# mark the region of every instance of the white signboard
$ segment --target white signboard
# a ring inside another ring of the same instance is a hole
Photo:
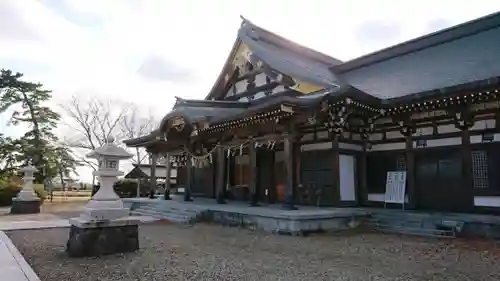
[[[405,204],[406,177],[406,171],[387,171],[386,187],[385,198],[385,203],[392,203]]]

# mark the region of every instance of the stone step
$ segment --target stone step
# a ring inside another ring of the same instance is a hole
[[[134,210],[133,212],[132,210],[132,214],[137,215],[146,215],[161,219],[164,219],[172,222],[183,223],[190,223],[191,218],[179,215],[169,214],[159,213],[150,211],[142,210],[136,211],[138,210]]]
[[[138,210],[145,210],[154,212],[162,214],[171,214],[180,215],[188,217],[197,217],[202,213],[200,212],[182,211],[171,209],[164,209],[152,208],[148,208],[140,207],[142,208],[138,208]]]
[[[376,230],[386,232],[391,232],[395,233],[437,237],[454,238],[456,237],[456,233],[460,231],[462,225],[458,222],[442,221],[431,216],[411,213],[406,213],[408,214],[397,212],[399,213],[373,213],[371,217],[366,220],[366,224]]]
[[[133,210],[132,213],[138,213],[150,215],[150,216],[165,219],[172,221],[185,223],[189,223],[193,222],[200,216],[202,212],[198,211],[199,212],[191,212],[181,211],[173,209],[161,208],[153,208],[150,206],[141,206],[138,208]]]
[[[423,228],[400,227],[392,225],[379,225],[374,227],[375,230],[383,232],[389,232],[403,234],[423,236],[429,236],[443,238],[456,238],[456,232],[452,230],[433,229]]]
[[[187,215],[185,214],[168,211],[160,211],[152,209],[146,209],[140,208],[136,210],[135,211],[148,213],[152,215],[166,216],[179,217],[192,217],[192,215]]]
[[[182,210],[170,208],[163,208],[157,207],[153,207],[151,208],[147,208],[153,210],[160,212],[169,212],[182,214],[191,215],[196,215],[200,213],[200,211],[198,210]]]

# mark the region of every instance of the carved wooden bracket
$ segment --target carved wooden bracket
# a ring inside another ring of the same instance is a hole
[[[344,105],[341,106],[329,108],[327,112],[327,116],[324,121],[325,126],[329,132],[333,132],[337,134],[341,134],[348,126],[348,118],[352,113],[352,109]]]
[[[416,125],[414,121],[409,118],[411,117],[407,116],[401,116],[403,117],[398,120],[393,120],[398,122],[400,128],[399,130],[402,135],[406,137],[410,136],[416,133]]]
[[[462,130],[467,130],[471,128],[475,123],[474,117],[470,112],[466,110],[462,110],[462,111],[453,112],[452,119],[453,117],[453,122],[456,128]]]

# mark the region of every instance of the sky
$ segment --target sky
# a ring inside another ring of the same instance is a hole
[[[432,32],[489,14],[500,10],[500,0],[477,0],[473,2],[444,0],[440,1],[351,0],[343,1],[310,0],[306,1],[280,0],[211,0],[13,0],[0,0],[0,68],[8,68],[25,74],[26,79],[40,82],[53,91],[53,104],[63,104],[73,96],[93,96],[133,103],[145,109],[150,109],[160,118],[171,109],[176,97],[204,99],[220,72],[236,37],[241,15],[262,27],[294,41],[342,60],[347,60]],[[20,135],[24,129],[4,125],[11,112],[0,114],[0,131],[9,135]],[[89,169],[81,169],[80,177],[87,180],[91,177]]]

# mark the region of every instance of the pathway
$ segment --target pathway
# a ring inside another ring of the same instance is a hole
[[[36,274],[25,260],[21,254],[3,231],[0,231],[0,276],[4,276],[7,277],[9,281],[41,281]]]
[[[75,206],[62,205],[55,207],[46,206],[40,214],[20,215],[8,215],[8,208],[0,208],[0,276],[8,276],[8,281],[41,281],[15,246],[4,232],[10,230],[42,229],[51,228],[61,228],[69,226],[68,218],[75,216],[80,212],[79,208]],[[147,216],[134,216],[132,217],[139,220],[143,223],[157,221],[157,219]],[[50,208],[57,208],[58,210],[54,212],[49,211]]]

